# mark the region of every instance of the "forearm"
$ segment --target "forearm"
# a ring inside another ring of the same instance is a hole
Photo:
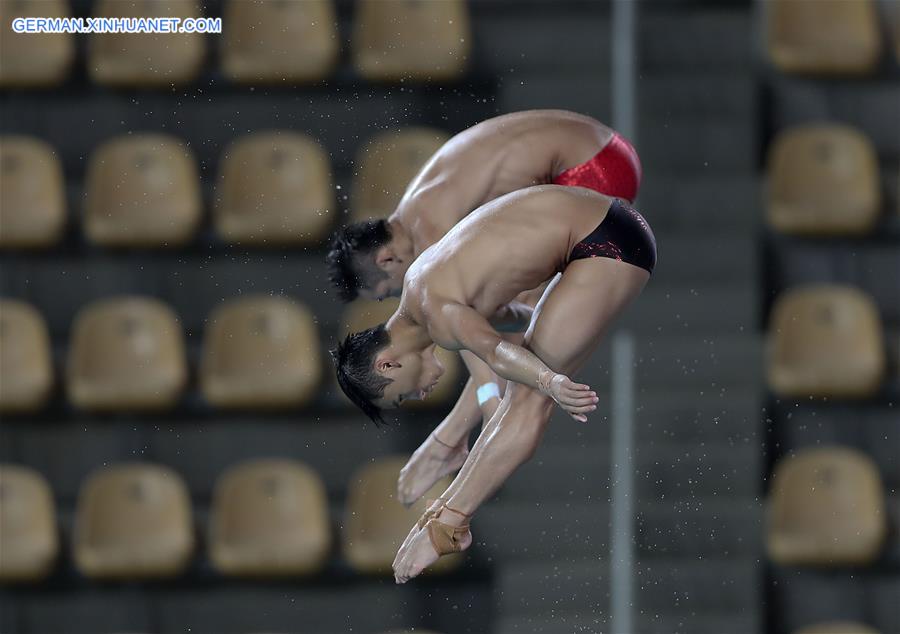
[[[480,412],[482,421],[489,421],[494,414],[502,398],[506,382],[498,377],[487,364],[470,351],[462,350],[460,355],[469,372],[474,384],[476,402]]]
[[[477,386],[475,380],[470,377],[452,410],[437,428],[433,432],[440,442],[453,446],[457,446],[467,438],[471,430],[482,421],[482,411],[479,407],[476,397]]]
[[[500,377],[540,391],[545,394],[549,394],[550,381],[555,374],[540,358],[522,346],[506,341],[500,341],[485,360],[493,371]]]

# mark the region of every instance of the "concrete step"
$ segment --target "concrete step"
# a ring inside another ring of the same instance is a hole
[[[772,590],[771,601],[778,611],[780,624],[789,633],[814,623],[839,620],[864,622],[882,633],[900,633],[900,611],[897,607],[897,598],[900,594],[900,575],[897,571],[853,569],[822,570],[772,567],[770,586]]]
[[[587,114],[607,123],[611,118],[611,102],[608,78],[603,77],[603,70],[593,67],[583,70],[568,70],[564,72],[512,72],[502,79],[498,89],[497,106],[501,112],[507,112],[534,109],[565,109]]]
[[[733,389],[745,389],[761,385],[763,352],[761,338],[755,334],[702,336],[689,334],[682,336],[663,334],[634,335],[636,368],[635,373],[636,397],[639,404],[645,399],[646,394],[660,390],[667,392],[685,390],[692,394],[723,394]],[[602,391],[608,390],[612,370],[611,349],[613,337],[608,337],[575,376]],[[620,321],[617,326],[624,330],[628,325]]]
[[[900,106],[900,85],[895,78],[868,79],[862,82],[850,79],[827,81],[774,74],[769,81],[771,87],[772,125],[777,131],[795,125],[819,121],[832,123],[838,122],[855,127],[868,136],[881,158],[896,161],[900,156],[900,118],[896,114]]]
[[[752,14],[747,6],[732,10],[714,10],[698,12],[664,11],[649,12],[639,20],[639,61],[642,69],[649,71],[669,71],[680,68],[694,73],[700,69],[719,72],[729,70],[739,73],[753,74],[755,66],[754,32],[752,28]]]
[[[634,625],[636,629],[628,634],[758,634],[760,618],[749,609],[746,614],[698,615],[680,615],[636,616]],[[595,612],[554,612],[553,615],[519,616],[500,618],[493,630],[494,634],[626,634],[614,632],[609,621],[608,609]]]
[[[479,71],[504,76],[506,81],[515,80],[519,73],[540,71],[551,75],[558,72],[560,59],[566,59],[566,69],[581,69],[594,73],[608,73],[610,60],[608,9],[600,3],[584,3],[581,7],[565,8],[549,14],[545,11],[535,15],[521,9],[515,12],[503,11],[480,14],[472,24],[475,47],[473,64]],[[548,33],[565,33],[566,37],[548,37]],[[522,42],[529,42],[529,47],[523,47]]]
[[[639,445],[671,443],[751,443],[762,444],[762,391],[753,387],[710,393],[698,389],[679,391],[656,389],[642,391],[637,402],[634,431]],[[609,442],[611,425],[610,395],[602,391],[600,409],[584,424],[574,421],[562,412],[556,412],[545,432],[542,444],[547,446],[555,444],[589,446],[603,445]]]
[[[645,216],[656,233],[661,236],[673,233],[752,235],[762,225],[761,186],[756,174],[738,174],[710,175],[702,172],[698,174],[673,176],[669,170],[646,166],[636,207]]]
[[[662,117],[639,121],[638,142],[642,164],[649,170],[665,170],[671,173],[692,175],[745,174],[755,173],[759,138],[756,119],[724,115],[705,116],[691,115]]]
[[[653,275],[647,289],[657,287],[679,287],[698,288],[706,286],[755,286],[759,276],[758,263],[760,257],[757,238],[751,234],[738,234],[731,232],[717,234],[689,232],[674,234],[663,233],[657,235],[658,262]]]
[[[688,115],[725,116],[739,118],[750,118],[756,116],[759,82],[752,74],[740,75],[732,73],[711,73],[697,72],[651,74],[647,73],[641,75],[637,83],[637,100],[641,119],[666,119]]]
[[[793,450],[822,445],[837,445],[854,447],[869,455],[876,462],[881,477],[888,490],[900,491],[900,428],[896,406],[873,406],[869,407],[832,404],[825,405],[802,403],[797,406],[785,404],[776,408],[774,417],[778,422],[778,434],[783,447]]]
[[[473,524],[474,535],[480,549],[499,565],[522,560],[554,561],[575,558],[590,553],[603,558],[609,552],[610,508],[607,502],[591,504],[513,501],[489,504],[480,509]],[[701,499],[662,503],[640,501],[635,530],[636,545],[641,557],[648,560],[687,557],[739,558],[755,554],[760,547],[761,525],[761,505],[753,498],[727,501]]]
[[[759,582],[757,577],[758,564],[754,556],[741,560],[727,560],[707,559],[700,561],[669,560],[639,561],[635,571],[635,592],[637,609],[646,614],[689,615],[700,613],[749,614],[758,610]],[[495,595],[498,615],[502,617],[580,612],[600,615],[608,613],[609,593],[609,562],[599,559],[547,562],[519,562],[501,567],[497,575]]]
[[[243,460],[262,457],[281,457],[299,460],[314,469],[323,479],[330,495],[341,498],[354,472],[367,462],[383,455],[396,452],[400,445],[395,434],[369,426],[364,429],[361,414],[329,417],[326,424],[311,418],[300,422],[290,418],[213,419],[209,421],[124,421],[68,422],[21,426],[17,433],[16,461],[32,466],[48,478],[60,503],[73,503],[79,486],[85,477],[96,468],[121,461],[142,460],[172,466],[184,479],[195,503],[209,499],[216,478],[228,468]]]
[[[629,329],[638,332],[665,334],[700,333],[706,334],[751,332],[756,325],[759,301],[759,291],[750,284],[719,287],[713,286],[703,288],[669,287],[654,284],[646,288],[639,298],[628,307],[619,319],[619,323],[626,324]]]
[[[753,498],[758,494],[761,456],[758,446],[747,444],[732,445],[689,444],[638,448],[634,475],[637,494],[642,501],[689,500],[722,497]],[[578,504],[608,502],[611,457],[606,447],[588,447],[554,445],[540,447],[532,460],[519,468],[505,484],[499,498],[504,501],[547,501]]]
[[[878,306],[881,319],[888,324],[900,325],[900,270],[900,240],[886,243],[866,243],[854,240],[840,241],[812,241],[793,239],[782,236],[772,236],[773,266],[778,273],[778,285],[780,289],[816,283],[839,283],[857,286],[870,295]]]

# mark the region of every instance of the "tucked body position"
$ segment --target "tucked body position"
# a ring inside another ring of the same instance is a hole
[[[405,274],[413,261],[477,208],[505,194],[535,185],[548,184],[583,187],[630,202],[636,198],[642,175],[640,161],[633,147],[618,133],[589,116],[562,110],[535,110],[504,115],[484,121],[454,136],[431,158],[412,181],[391,217],[352,224],[338,231],[328,255],[329,274],[344,301],[400,296]],[[470,428],[493,417],[507,385],[474,355],[463,351],[461,355],[471,375],[455,407],[413,455],[399,476],[398,497],[404,504],[411,504],[441,477],[461,467],[468,453],[467,438],[454,433],[457,428]],[[537,280],[534,289],[527,289],[502,308],[509,322],[530,314],[543,291],[546,280]],[[522,335],[504,333],[506,339],[520,344]],[[547,207],[541,210],[553,217],[558,209]],[[422,390],[407,397],[420,398],[426,393]],[[516,253],[517,258],[529,253],[524,249]],[[505,332],[514,329],[508,323]]]
[[[597,347],[618,314],[641,293],[656,264],[656,240],[646,220],[628,204],[584,188],[544,185],[513,192],[483,205],[419,255],[406,270],[398,309],[386,323],[348,336],[334,352],[338,382],[350,399],[375,421],[381,420],[382,410],[398,407],[407,399],[425,397],[443,372],[435,354],[435,345],[472,354],[509,385],[500,403],[485,425],[450,487],[430,506],[405,540],[393,565],[398,583],[415,576],[443,554],[464,550],[472,543],[468,522],[473,513],[536,450],[555,403],[581,422],[597,407],[598,397],[590,387],[570,380]],[[533,312],[505,309],[516,296],[553,277]],[[444,443],[452,447],[464,442],[474,424],[462,419],[442,429]],[[528,327],[521,345],[505,340],[497,329],[511,326]]]

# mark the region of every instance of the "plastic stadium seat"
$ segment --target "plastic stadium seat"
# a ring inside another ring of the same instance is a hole
[[[74,35],[70,33],[15,33],[10,26],[15,17],[71,17],[68,0],[1,0],[0,5],[0,22],[3,26],[3,34],[0,38],[0,87],[40,87],[51,86],[61,83],[68,75],[75,53]]]
[[[107,579],[136,579],[175,576],[185,568],[192,554],[195,541],[188,492],[180,476],[168,467],[143,463],[125,463],[102,469],[92,473],[82,485],[78,497],[73,540],[74,560],[81,573],[90,578]]]
[[[863,135],[852,128],[840,125],[805,125],[782,132],[773,143],[768,160],[769,182],[768,221],[773,228],[784,233],[817,235],[840,234],[861,234],[871,231],[877,221],[882,206],[878,160],[872,143]]]
[[[465,0],[443,0],[439,2],[416,0],[357,0],[352,41],[354,64],[361,76],[371,81],[396,81],[408,79],[434,81],[453,79],[464,73],[471,44],[471,37],[468,12]]]
[[[120,297],[96,302],[84,308],[77,314],[72,330],[67,369],[67,391],[71,402],[77,407],[95,410],[126,410],[163,409],[176,404],[186,383],[187,374],[183,336],[177,317],[167,306],[154,299],[139,297]]]
[[[45,247],[58,242],[64,230],[66,219],[66,199],[64,177],[60,161],[52,147],[37,139],[21,136],[2,136],[0,140],[0,248]]]
[[[54,378],[51,348],[46,325],[41,315],[30,305],[17,300],[3,299],[0,303],[0,412],[30,412],[38,409],[46,403],[53,386]]]
[[[430,158],[451,137],[438,129],[412,127],[380,134],[369,141],[357,154],[356,161],[357,176],[353,184],[353,220],[387,217],[394,211],[411,181]]]
[[[59,543],[54,502],[50,488],[44,477],[30,468],[2,463],[0,467],[0,581],[34,581],[45,577],[51,570],[59,550]]]
[[[306,0],[302,2],[287,0],[229,0],[224,9],[223,24],[223,53],[222,63],[225,74],[235,81],[247,83],[291,83],[316,81],[326,77],[334,68],[340,48],[333,0]]]
[[[845,75],[869,73],[874,70],[879,60],[882,46],[874,0],[831,0],[827,2],[788,0],[773,0],[768,3],[768,45],[770,58],[781,71],[790,73],[833,74]]]
[[[250,134],[236,141],[227,150],[220,167],[218,192],[216,197],[215,226],[221,237],[228,242],[262,245],[267,244],[316,244],[326,237],[332,223],[335,202],[328,159],[320,145],[305,135],[287,131]]]
[[[100,84],[123,86],[165,87],[188,82],[194,79],[201,69],[205,55],[204,35],[197,33],[104,33],[90,35],[88,50],[88,70],[92,79]],[[96,0],[93,14],[97,17],[121,18],[158,17],[195,18],[201,17],[200,3],[193,0]]]
[[[878,630],[862,624],[847,622],[830,622],[804,627],[795,631],[794,634],[880,634]]]
[[[216,484],[210,519],[210,558],[217,569],[224,574],[260,576],[303,575],[316,573],[327,560],[332,541],[327,499],[323,483],[316,473],[299,462],[276,459],[263,459],[244,463],[230,469],[220,477]]]
[[[385,322],[396,310],[400,300],[392,298],[380,302],[357,300],[347,307],[342,320],[340,337],[344,337],[351,332],[357,332]],[[458,354],[438,347],[435,354],[444,367],[445,371],[428,398],[422,401],[410,401],[402,406],[405,408],[427,407],[441,404],[458,395],[461,366],[461,361]]]
[[[854,449],[835,447],[818,447],[802,450],[778,463],[773,474],[768,522],[767,549],[772,560],[781,565],[853,565],[870,563],[878,556],[887,533],[887,526],[883,487],[875,464],[868,456]]]
[[[322,364],[319,339],[314,317],[306,307],[284,297],[256,296],[231,301],[217,308],[210,317],[206,332],[201,373],[202,390],[207,400],[215,407],[293,407],[305,404],[314,398],[322,377]]]
[[[85,232],[92,242],[106,246],[149,247],[182,245],[193,237],[200,221],[202,208],[199,175],[191,150],[177,138],[158,134],[142,134],[118,137],[100,146],[92,155],[87,173],[85,216]]]
[[[428,501],[437,497],[448,487],[451,481],[449,477],[438,482],[417,502],[408,510],[395,499],[398,476],[408,458],[401,456],[383,457],[360,469],[354,476],[349,484],[342,541],[343,555],[357,571],[368,574],[389,574],[398,548],[427,507]],[[428,570],[436,572],[446,571],[460,564],[461,555],[444,556]]]
[[[870,396],[880,388],[886,369],[886,357],[881,320],[872,299],[856,288],[837,285],[813,285],[787,291],[778,298],[773,308],[769,328],[768,380],[771,388],[782,397],[819,397],[862,398]]]

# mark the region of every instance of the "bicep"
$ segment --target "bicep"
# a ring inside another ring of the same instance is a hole
[[[488,321],[471,307],[457,304],[445,307],[443,314],[447,324],[447,329],[459,344],[461,348],[470,351],[490,365],[497,346],[502,341],[499,333],[492,327]]]

